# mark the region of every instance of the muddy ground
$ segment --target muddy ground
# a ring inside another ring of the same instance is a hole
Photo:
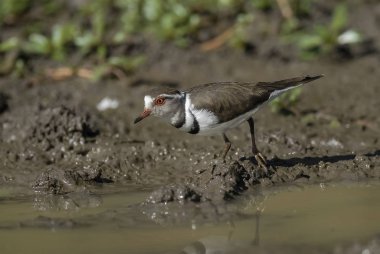
[[[380,100],[379,70],[380,58],[378,51],[380,38],[379,12],[362,20],[363,15],[377,4],[369,5],[357,9],[352,15],[352,23],[368,38],[372,40],[371,50],[364,54],[356,54],[356,49],[344,49],[351,54],[343,54],[338,50],[335,56],[307,62],[299,60],[279,44],[255,41],[255,51],[240,52],[223,47],[212,52],[202,52],[196,47],[181,49],[174,46],[155,42],[144,42],[142,49],[148,61],[135,73],[122,80],[112,79],[96,82],[79,78],[72,78],[60,81],[33,75],[24,79],[15,79],[6,76],[0,78],[0,184],[20,187],[26,192],[64,194],[91,189],[91,185],[128,184],[154,190],[145,202],[156,203],[175,201],[184,202],[220,201],[232,199],[254,185],[270,186],[286,183],[316,183],[332,181],[354,181],[370,178],[380,179],[380,120],[379,116]],[[309,74],[325,74],[324,78],[305,86],[300,101],[292,109],[292,113],[284,114],[272,113],[268,107],[262,109],[255,115],[258,146],[267,157],[271,166],[270,174],[264,177],[250,153],[250,141],[248,125],[244,125],[228,133],[233,145],[225,165],[217,158],[223,147],[222,137],[200,137],[183,133],[153,118],[133,126],[133,120],[143,108],[143,94],[152,87],[171,85],[181,90],[197,84],[218,81],[268,81]],[[117,108],[99,112],[97,105],[106,97],[117,100],[119,104]],[[36,73],[52,64],[44,60],[35,59]]]

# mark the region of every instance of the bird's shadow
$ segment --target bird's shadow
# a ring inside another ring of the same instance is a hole
[[[329,163],[336,163],[342,161],[347,161],[352,160],[355,158],[356,154],[346,154],[342,155],[321,156],[311,157],[313,156],[300,157],[295,157],[287,159],[273,158],[275,159],[268,160],[268,164],[273,167],[292,167],[296,165],[301,164],[307,166],[311,166],[319,164],[320,162]],[[376,151],[364,154],[363,155],[367,157],[375,157],[380,156],[380,150],[376,150]],[[248,160],[252,162],[256,163],[256,161],[254,157],[244,157],[240,159],[241,161]]]

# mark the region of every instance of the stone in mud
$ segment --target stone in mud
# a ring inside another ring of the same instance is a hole
[[[110,182],[108,180],[102,177],[102,172],[100,167],[85,167],[81,168],[66,169],[56,168],[50,168],[42,173],[40,175],[34,183],[33,188],[37,191],[45,193],[60,194],[64,194],[84,189],[89,184],[106,182]]]

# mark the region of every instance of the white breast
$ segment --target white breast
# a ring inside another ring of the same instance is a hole
[[[218,119],[213,112],[209,111],[204,109],[200,110],[195,109],[193,105],[191,107],[191,111],[197,120],[199,125],[200,131],[201,132],[204,130],[209,129],[215,127],[218,122]]]
[[[185,123],[180,129],[184,131],[189,132],[192,128],[194,126],[195,120],[198,122],[199,128],[199,134],[200,134],[204,131],[209,129],[215,127],[218,122],[218,118],[210,111],[203,109],[201,110],[195,109],[193,104],[192,104],[190,96],[186,96],[185,107]]]

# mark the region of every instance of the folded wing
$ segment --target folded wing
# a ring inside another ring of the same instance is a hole
[[[200,110],[208,110],[214,113],[218,118],[219,122],[225,122],[231,120],[239,115],[243,114],[256,108],[276,96],[287,90],[312,81],[322,77],[322,75],[317,75],[315,76],[306,76],[272,82],[247,83],[231,82],[210,83],[194,87],[186,91],[189,95],[194,108]]]

